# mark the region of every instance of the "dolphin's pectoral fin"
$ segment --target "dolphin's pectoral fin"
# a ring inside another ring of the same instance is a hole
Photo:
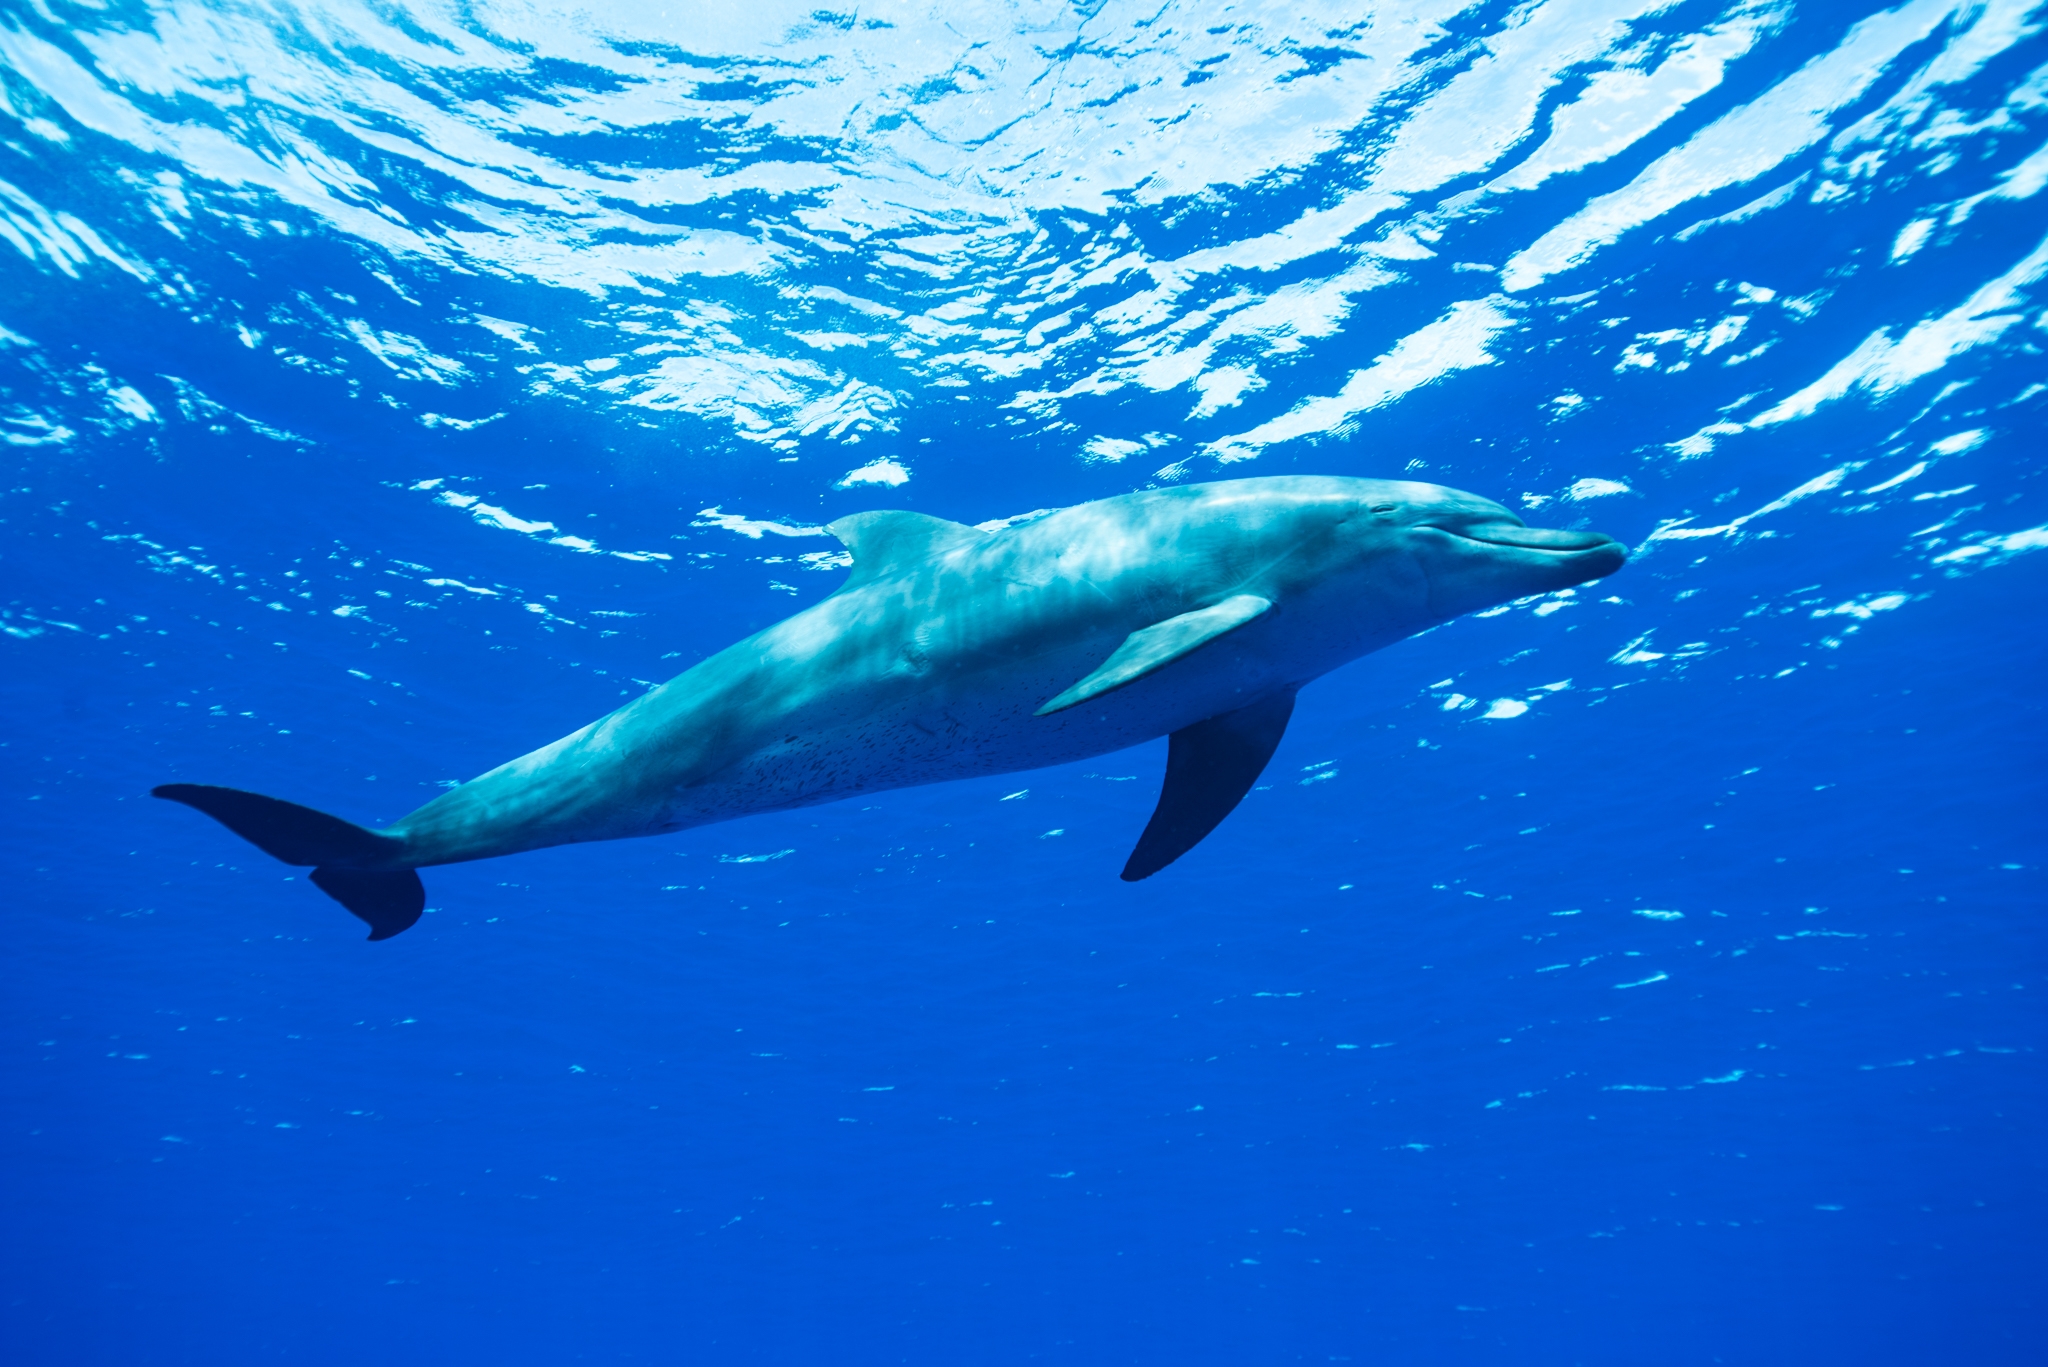
[[[987,540],[990,534],[977,528],[913,512],[881,510],[848,515],[827,525],[825,529],[845,545],[854,562],[845,588],[935,556],[947,550]]]
[[[1186,613],[1131,633],[1101,667],[1036,710],[1036,716],[1049,715],[1136,681],[1263,614],[1273,606],[1269,599],[1241,593],[1205,609]]]
[[[310,877],[314,884],[371,926],[370,940],[387,939],[417,922],[424,907],[424,891],[417,874],[409,868],[377,870],[364,865],[404,863],[404,842],[307,807],[258,794],[214,785],[172,784],[155,787],[151,795],[192,806],[287,865],[317,866]]]
[[[314,869],[310,881],[371,927],[370,941],[386,940],[415,924],[423,913],[425,897],[423,885],[415,871],[374,872],[324,867]]]
[[[1294,706],[1295,694],[1290,690],[1257,703],[1198,722],[1170,734],[1167,768],[1158,805],[1120,876],[1125,881],[1137,881],[1159,871],[1195,846],[1239,804],[1266,766],[1281,739]]]

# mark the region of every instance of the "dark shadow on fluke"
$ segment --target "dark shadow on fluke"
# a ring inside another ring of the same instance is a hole
[[[313,867],[312,882],[372,928],[368,940],[386,940],[412,926],[423,914],[425,895],[421,881],[413,869],[381,871],[361,866],[390,860],[402,843],[311,808],[250,792],[214,785],[168,784],[152,788],[152,796],[182,803],[213,817],[230,830],[286,864]]]

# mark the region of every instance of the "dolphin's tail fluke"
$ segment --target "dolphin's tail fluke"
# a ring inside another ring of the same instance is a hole
[[[386,940],[413,925],[423,912],[425,896],[422,884],[413,869],[376,869],[402,860],[403,842],[304,806],[236,789],[209,785],[171,784],[154,788],[151,795],[191,805],[285,864],[315,867],[310,879],[321,889],[370,926],[369,940]]]
[[[423,913],[425,894],[419,875],[413,870],[374,872],[318,866],[310,876],[313,883],[370,926],[369,941],[388,939],[413,925]]]

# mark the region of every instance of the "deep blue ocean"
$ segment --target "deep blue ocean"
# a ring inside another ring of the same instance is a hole
[[[0,0],[0,596],[6,961],[0,1360],[23,1367],[1209,1364],[1985,1367],[2048,1362],[2042,591],[2048,564],[2048,13],[2038,0],[1392,0],[1382,3],[533,4],[494,0]],[[1287,473],[1442,482],[1635,548],[1614,578],[1454,621],[1312,684],[1260,786],[1206,843],[1145,883],[1116,877],[1157,796],[1164,742],[1073,765],[428,871],[428,916],[383,944],[305,880],[151,786],[225,783],[374,824],[564,733],[836,589],[846,562],[822,523],[882,507],[980,524],[1153,487]]]

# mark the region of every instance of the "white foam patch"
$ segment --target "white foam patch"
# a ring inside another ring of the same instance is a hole
[[[154,273],[104,241],[94,229],[68,212],[51,212],[13,184],[0,180],[0,236],[34,264],[51,266],[73,279],[95,258],[113,265],[142,281],[154,279]]]
[[[1890,258],[1894,263],[1907,260],[1919,251],[1928,240],[1935,225],[1934,219],[1923,218],[1910,221],[1898,234],[1890,250]]]
[[[552,522],[527,520],[502,507],[483,502],[479,497],[443,488],[444,478],[418,481],[411,488],[416,491],[434,492],[436,503],[465,511],[481,524],[525,535],[565,549],[590,554],[602,554],[631,561],[666,561],[674,558],[668,553],[608,551],[588,539],[564,533]]]
[[[531,535],[556,531],[556,525],[551,522],[534,522],[519,518],[503,508],[482,502],[475,496],[444,490],[436,495],[436,501],[445,505],[466,509],[481,523]]]
[[[1646,537],[1643,549],[1647,550],[1652,543],[1664,540],[1693,539],[1729,535],[1738,531],[1753,520],[1781,510],[1799,501],[1838,487],[1854,467],[1843,465],[1814,478],[1755,510],[1720,525],[1701,528],[1688,526],[1691,517],[1663,522]]]
[[[1249,393],[1265,387],[1266,381],[1252,368],[1228,365],[1205,370],[1194,378],[1193,384],[1201,398],[1188,415],[1191,420],[1199,420],[1236,405]]]
[[[1493,363],[1488,344],[1515,322],[1498,296],[1455,304],[1446,315],[1405,338],[1366,369],[1355,372],[1338,395],[1307,400],[1288,413],[1248,431],[1209,443],[1208,452],[1227,462],[1255,457],[1266,446],[1298,438],[1342,432],[1355,417],[1456,371]]]
[[[594,386],[601,392],[619,396],[633,406],[664,413],[682,412],[729,422],[738,436],[782,449],[794,449],[798,439],[821,433],[836,440],[894,428],[899,399],[890,391],[800,358],[785,357],[739,345],[715,345],[724,328],[714,319],[692,319],[672,333],[674,341],[652,345],[653,363],[607,379]]]
[[[1959,432],[1932,442],[1928,448],[1931,453],[1943,456],[1951,456],[1966,453],[1982,445],[1989,435],[1988,430],[1979,428]]]
[[[1987,537],[1977,542],[1934,556],[1931,563],[1957,566],[1965,562],[1977,566],[2000,563],[2024,553],[2048,548],[2048,524],[2012,533]]]
[[[1532,154],[1486,187],[1493,192],[1529,189],[1556,175],[1576,171],[1618,155],[1720,84],[1728,64],[1748,51],[1761,35],[1783,23],[1786,13],[1783,8],[1758,6],[1738,14],[1734,19],[1677,42],[1653,71],[1624,63],[1592,75],[1578,99],[1551,113],[1549,136]]]
[[[1957,7],[1958,16],[1968,22],[1881,105],[1836,136],[1831,147],[1838,154],[1851,153],[1856,147],[1897,141],[1934,110],[1933,91],[1970,79],[1990,60],[2040,31],[2040,24],[2033,21],[2039,0],[1986,0],[1981,4]]]
[[[1090,463],[1119,463],[1131,455],[1148,449],[1143,442],[1099,436],[1091,439],[1082,446],[1082,457]]]
[[[106,392],[107,401],[117,410],[138,422],[152,422],[159,421],[158,413],[145,397],[131,387],[123,385],[110,387]]]
[[[829,534],[825,527],[788,524],[769,520],[750,519],[742,515],[724,513],[718,506],[701,510],[691,525],[698,527],[719,527],[758,541],[765,533],[786,537],[809,537]]]
[[[1950,224],[1960,223],[1980,204],[1991,199],[2028,199],[2048,185],[2048,144],[2044,144],[2014,166],[2000,173],[2000,184],[1975,196],[1963,200],[1949,213]]]
[[[1455,178],[1486,169],[1531,132],[1542,101],[1566,69],[1603,57],[1630,37],[1629,20],[1666,7],[1669,0],[1592,0],[1584,3],[1532,5],[1515,10],[1503,30],[1479,42],[1480,54],[1465,70],[1424,101],[1402,125],[1376,169],[1374,187],[1405,195],[1433,189]]]
[[[459,431],[468,431],[490,424],[508,415],[502,411],[479,419],[462,419],[436,413],[426,412],[421,413],[418,418],[422,425],[431,428],[447,428]]]
[[[1886,491],[1900,486],[1916,478],[1928,469],[1928,462],[1922,461],[1915,463],[1900,473],[1860,491],[1865,495]]]
[[[1647,645],[1653,633],[1643,633],[1609,657],[1609,662],[1620,665],[1649,664],[1668,658],[1668,653],[1648,649]]]
[[[76,431],[47,415],[30,411],[18,410],[12,414],[0,415],[0,440],[11,446],[25,447],[63,445],[77,435]]]
[[[346,331],[365,350],[398,375],[409,379],[449,385],[467,376],[469,372],[461,362],[435,353],[418,339],[393,331],[380,331],[362,319],[344,320]]]
[[[864,485],[878,485],[888,487],[899,487],[910,479],[910,471],[898,461],[890,458],[882,458],[847,473],[833,487],[843,489]]]
[[[1814,618],[1840,615],[1863,619],[1867,619],[1881,612],[1892,611],[1909,601],[1908,595],[1901,593],[1885,593],[1849,600],[1830,608],[1816,609],[1809,614]]]
[[[1880,398],[1943,367],[1956,355],[1995,340],[2024,319],[2031,302],[2027,289],[2048,274],[2048,237],[2018,262],[1978,289],[1954,309],[1916,324],[1895,340],[1885,328],[1873,333],[1826,373],[1746,424],[1753,429],[1811,415],[1823,405],[1860,389]]]

